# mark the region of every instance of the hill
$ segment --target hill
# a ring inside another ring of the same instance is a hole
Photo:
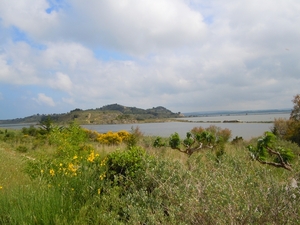
[[[142,109],[140,108],[123,106],[118,104],[110,104],[112,105],[107,105],[100,108],[83,110],[78,108],[74,109],[67,113],[57,114],[38,114],[23,118],[18,118],[10,120],[0,120],[0,124],[32,123],[37,123],[45,118],[50,117],[55,123],[64,124],[68,123],[75,120],[80,124],[120,124],[133,123],[146,122],[163,121],[169,118],[176,118],[181,117],[181,113],[175,113],[161,106],[150,108],[152,109]]]

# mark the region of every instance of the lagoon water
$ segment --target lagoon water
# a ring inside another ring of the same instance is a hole
[[[201,127],[205,128],[211,125],[214,125],[223,128],[229,128],[232,132],[232,137],[241,136],[246,140],[263,135],[264,131],[270,131],[273,125],[272,121],[276,118],[283,118],[288,119],[290,115],[287,113],[272,113],[268,114],[247,114],[243,115],[239,114],[223,115],[207,116],[193,117],[189,117],[181,118],[180,121],[184,120],[187,122],[176,122],[154,123],[126,124],[98,125],[83,125],[83,127],[103,133],[110,131],[114,131],[125,130],[130,131],[132,127],[139,127],[144,134],[144,135],[155,136],[169,137],[172,133],[177,132],[182,137],[186,135],[186,132],[190,131],[192,128],[201,126]],[[35,124],[1,124],[0,127],[1,128],[21,129],[23,127],[28,127]],[[222,123],[226,120],[239,120],[241,123]],[[267,122],[269,123],[262,123],[262,121]]]
[[[282,114],[277,114],[273,114],[245,115],[222,115],[199,117],[189,117],[179,119],[188,121],[186,122],[175,122],[155,123],[133,124],[125,124],[103,125],[84,125],[83,127],[103,133],[109,131],[114,131],[125,130],[130,131],[132,127],[139,127],[144,134],[144,135],[155,136],[169,137],[172,133],[177,132],[181,137],[185,136],[188,131],[195,127],[199,127],[200,126],[204,128],[214,125],[223,128],[229,128],[232,132],[232,137],[241,136],[246,140],[263,135],[264,131],[270,131],[273,125],[272,121],[276,118],[283,118],[288,119],[290,115],[286,113]],[[221,123],[225,120],[240,120],[240,123]],[[260,121],[266,121],[269,123],[263,123]],[[210,121],[221,121],[219,122],[208,122]],[[204,122],[197,122],[202,121]]]

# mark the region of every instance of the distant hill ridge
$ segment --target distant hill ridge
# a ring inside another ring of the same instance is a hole
[[[146,122],[150,122],[154,120],[161,120],[169,118],[177,118],[183,116],[179,113],[174,113],[164,107],[160,106],[149,109],[144,109],[133,107],[124,106],[117,104],[109,104],[111,105],[106,105],[100,108],[83,110],[78,108],[74,109],[67,113],[55,114],[38,114],[23,118],[18,118],[10,120],[0,120],[0,124],[17,123],[37,123],[47,117],[50,117],[54,122],[62,124],[70,122],[76,120],[80,124],[110,124],[131,123]]]

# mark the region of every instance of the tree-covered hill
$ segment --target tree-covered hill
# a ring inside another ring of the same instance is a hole
[[[50,117],[53,122],[62,124],[67,123],[76,120],[80,124],[112,124],[129,123],[150,122],[160,120],[164,120],[170,118],[176,118],[181,117],[181,113],[175,113],[161,106],[150,108],[152,109],[142,109],[140,108],[123,106],[118,104],[110,104],[112,105],[107,105],[100,108],[83,110],[78,108],[74,109],[67,113],[55,114],[38,114],[30,116],[23,118],[18,118],[10,120],[0,120],[0,124],[17,123],[37,123],[48,117]]]

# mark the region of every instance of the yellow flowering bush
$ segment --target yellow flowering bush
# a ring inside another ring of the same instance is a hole
[[[126,131],[120,131],[116,132],[108,131],[107,133],[103,134],[99,134],[97,140],[99,142],[102,144],[109,145],[118,145],[120,144],[130,136],[130,133]]]
[[[83,129],[74,124],[69,127],[62,130],[54,129],[50,136],[52,143],[57,146],[56,154],[54,154],[52,158],[43,159],[29,163],[27,171],[31,178],[37,178],[43,181],[45,181],[49,188],[54,188],[60,191],[62,195],[71,196],[74,200],[83,202],[93,196],[99,193],[102,193],[103,186],[105,181],[106,173],[106,158],[100,156],[91,145],[86,145],[86,137]]]

